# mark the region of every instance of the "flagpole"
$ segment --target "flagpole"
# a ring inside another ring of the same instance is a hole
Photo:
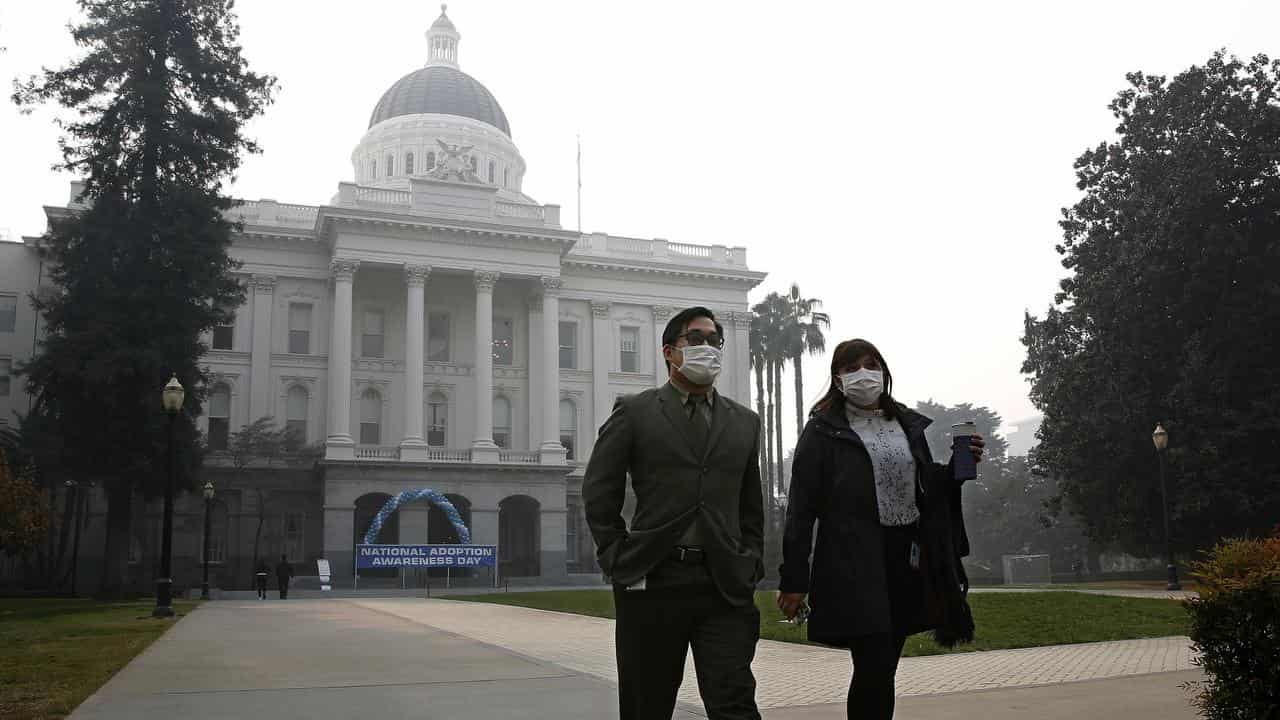
[[[581,191],[582,187],[581,174],[581,140],[580,133],[577,137],[577,232],[581,234]]]

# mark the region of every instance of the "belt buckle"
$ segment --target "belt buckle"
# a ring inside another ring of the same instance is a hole
[[[679,562],[685,562],[688,551],[688,548],[684,546],[676,546],[679,551]]]

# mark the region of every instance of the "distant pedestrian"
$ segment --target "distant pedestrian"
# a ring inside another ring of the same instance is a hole
[[[276,573],[280,599],[287,599],[289,584],[294,574],[292,567],[287,560],[287,556],[282,554],[280,562],[276,567]]]
[[[255,571],[255,587],[257,591],[258,599],[265,600],[267,591],[267,581],[269,572],[269,568],[265,560],[260,559],[257,564]]]

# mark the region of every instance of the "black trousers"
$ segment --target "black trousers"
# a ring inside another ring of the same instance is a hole
[[[259,599],[265,599],[267,591],[267,576],[264,574],[257,574],[255,577],[255,584]]]
[[[709,720],[760,720],[755,701],[756,683],[750,667],[759,635],[760,614],[756,606],[732,607],[719,593],[704,566],[668,562],[659,566],[647,577],[645,590],[628,590],[615,584],[616,640],[621,720],[670,720],[676,704],[688,650],[692,646],[699,689]]]
[[[287,599],[289,584],[289,579],[287,576],[278,578],[279,599]]]
[[[861,720],[892,720],[895,703],[895,679],[900,657],[910,628],[918,627],[923,610],[924,588],[921,573],[910,566],[909,559],[912,543],[919,536],[915,525],[900,527],[883,527],[885,573],[888,589],[893,631],[853,637],[850,647],[854,668],[847,704],[848,718]]]

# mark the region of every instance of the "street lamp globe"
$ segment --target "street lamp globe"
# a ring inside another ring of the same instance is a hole
[[[213,500],[215,496],[215,488],[211,481],[206,481],[203,487],[203,496],[205,500]]]
[[[183,387],[178,381],[175,374],[163,389],[162,398],[162,406],[165,412],[171,414],[179,412],[182,408],[185,396],[185,392]]]
[[[1168,445],[1168,433],[1163,427],[1159,422],[1152,435],[1153,444],[1158,451],[1164,451]]]

